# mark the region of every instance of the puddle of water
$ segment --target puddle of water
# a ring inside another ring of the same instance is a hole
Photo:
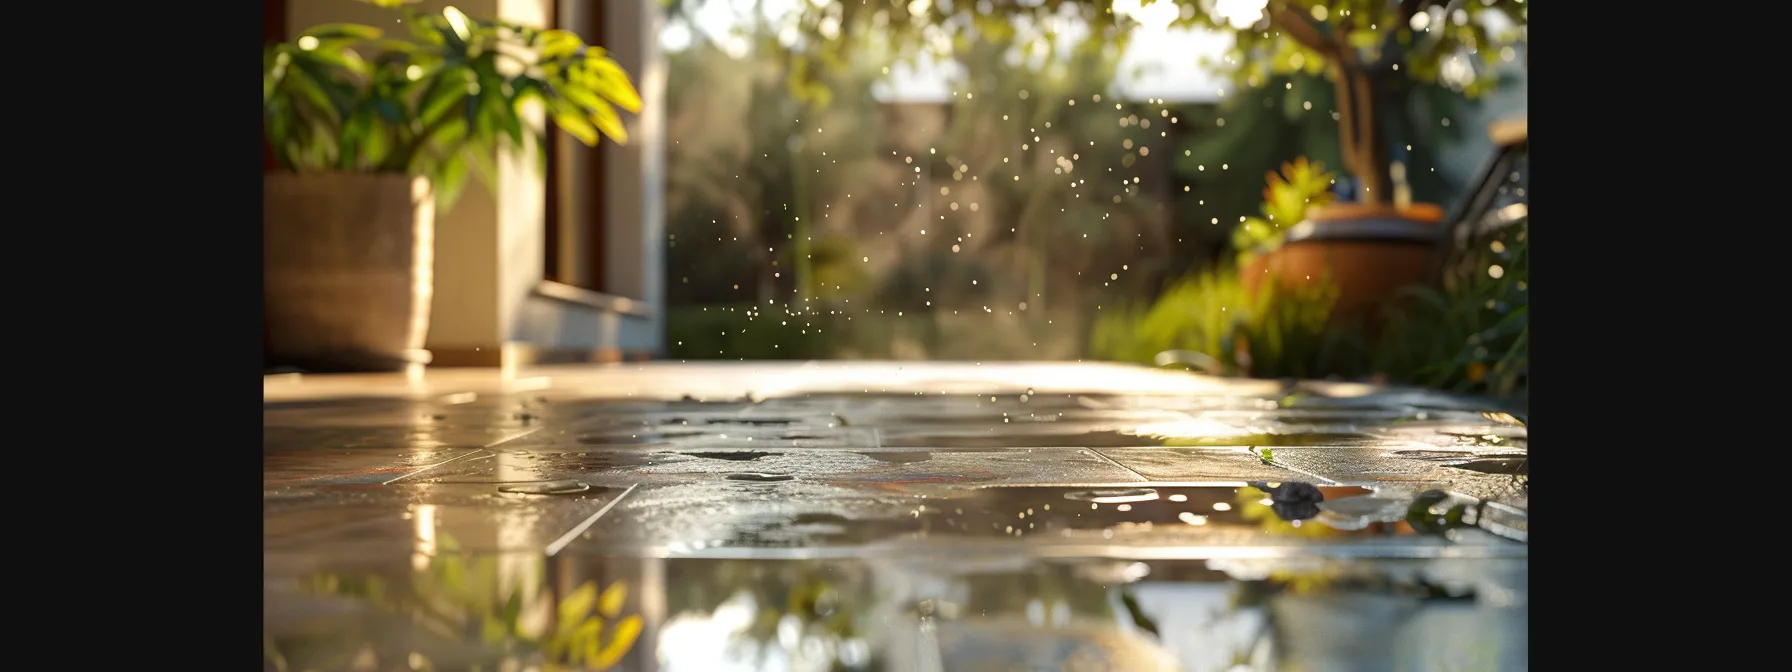
[[[1528,457],[1521,456],[1492,456],[1463,463],[1445,465],[1453,468],[1492,474],[1521,476],[1528,475]]]
[[[730,461],[750,461],[757,460],[763,457],[779,455],[779,453],[756,451],[714,451],[712,452],[698,452],[676,453],[707,459]]]
[[[948,433],[885,433],[881,445],[888,448],[919,448],[974,449],[1035,447],[1086,447],[1090,448],[1151,446],[1164,444],[1162,440],[1113,430],[1081,431],[1068,427],[1062,432],[1018,431],[1011,425],[1004,425],[998,421],[981,431],[968,431]]]
[[[1215,437],[1183,437],[1163,439],[1161,445],[1181,447],[1257,446],[1283,447],[1290,446],[1371,445],[1378,441],[1376,436],[1370,433],[1353,431],[1349,432],[1315,432],[1263,433]]]
[[[795,476],[791,474],[779,473],[749,472],[728,474],[725,478],[729,480],[752,482],[781,482],[794,480]]]
[[[933,456],[931,452],[923,451],[887,451],[885,452],[857,452],[859,454],[887,464],[909,464],[931,460]]]
[[[583,452],[565,452],[537,458],[543,469],[570,472],[587,472],[648,466],[668,460],[667,453],[650,453],[635,451],[585,451]]]
[[[1248,534],[1320,539],[1360,536],[1414,535],[1413,530],[1389,525],[1361,525],[1351,530],[1334,529],[1312,519],[1319,515],[1318,502],[1367,496],[1368,488],[1259,483],[1260,488],[1228,486],[1080,487],[991,485],[944,498],[911,498],[897,505],[868,502],[866,506],[841,506],[798,510],[778,516],[774,507],[766,509],[768,517],[752,527],[754,534],[716,540],[710,547],[759,547],[762,525],[778,531],[778,546],[796,545],[816,547],[909,543],[901,540],[980,538],[1036,539],[1043,543],[1132,535],[1140,540],[1160,534]],[[734,474],[728,479],[759,480],[758,475]],[[642,527],[655,525],[646,517],[628,525]],[[735,507],[755,505],[752,500],[736,500]],[[728,538],[727,527],[715,528]]]
[[[1127,489],[1108,489],[1078,490],[1064,493],[1065,499],[1095,503],[1118,504],[1158,500],[1158,494],[1155,489],[1147,488],[1129,488]]]
[[[666,443],[670,440],[702,435],[702,431],[694,430],[657,429],[638,428],[633,430],[580,435],[576,440],[579,444],[593,446],[633,445]]]
[[[538,495],[561,495],[581,493],[590,490],[591,486],[583,482],[568,480],[557,480],[528,483],[505,484],[498,487],[499,492],[515,494]]]
[[[1222,393],[1159,398],[1010,392],[994,396],[820,395],[762,401],[655,403],[559,400],[549,409],[496,395],[459,405],[351,402],[310,408],[269,405],[264,420],[264,557],[267,652],[276,669],[545,669],[572,646],[554,633],[598,631],[597,650],[614,669],[719,669],[774,660],[791,669],[1341,669],[1523,669],[1526,511],[1499,483],[1527,483],[1523,420],[1411,391],[1331,399],[1293,387],[1271,396]],[[1275,448],[1272,463],[1244,451],[1244,447]],[[492,447],[524,425],[536,434]],[[1292,479],[1345,482],[1366,487],[1331,487]]]
[[[277,573],[267,581],[264,653],[269,669],[514,669],[577,667],[565,651],[581,623],[597,623],[594,648],[619,670],[767,669],[767,660],[784,661],[774,669],[889,670],[1223,670],[1328,669],[1366,672],[1401,669],[1401,661],[1422,661],[1421,669],[1525,669],[1528,650],[1528,591],[1521,562],[1375,561],[1326,565],[1257,562],[1047,560],[1020,558],[989,563],[896,563],[867,560],[638,559],[594,556],[536,557],[455,553],[451,548],[401,568],[338,567]],[[432,618],[451,623],[494,621],[500,626],[482,632],[440,627]]]

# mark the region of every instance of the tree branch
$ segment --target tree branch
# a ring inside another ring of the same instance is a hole
[[[1279,4],[1270,13],[1271,22],[1296,42],[1307,48],[1325,55],[1329,58],[1339,58],[1350,51],[1342,48],[1299,12],[1287,6]]]

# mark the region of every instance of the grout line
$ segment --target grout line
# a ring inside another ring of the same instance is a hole
[[[485,452],[483,448],[476,448],[467,452],[444,461],[424,466],[416,470],[396,477],[381,483],[381,485],[391,485],[405,479],[466,458],[479,453]]]
[[[410,478],[434,469],[466,458],[478,453],[485,452],[489,449],[510,441],[535,433],[540,428],[533,428],[497,440],[463,454],[438,463],[432,464],[383,482],[382,485],[391,485],[405,479]]]
[[[1318,480],[1332,486],[1341,485],[1338,481],[1301,469],[1292,466],[1273,459],[1273,447],[1271,447],[1272,459],[1263,461],[1269,465],[1297,473]],[[1251,449],[1256,447],[1245,448],[1246,452],[1261,460],[1261,456]]]
[[[546,556],[553,557],[593,525],[600,518],[631,493],[638,487],[639,482],[631,485],[614,499],[609,502],[592,515],[551,543],[546,548]]]
[[[1141,482],[1150,482],[1153,480],[1146,477],[1139,472],[1107,455],[1098,449],[1090,447],[1082,448],[1087,450],[1110,463],[1139,478]]]

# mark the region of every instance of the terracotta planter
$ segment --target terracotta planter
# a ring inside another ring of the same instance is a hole
[[[1288,286],[1309,284],[1328,277],[1339,288],[1339,298],[1333,317],[1345,318],[1369,315],[1405,286],[1424,282],[1440,228],[1441,209],[1431,204],[1416,204],[1407,208],[1340,204],[1313,209],[1308,220],[1290,229],[1281,248],[1258,256],[1240,270],[1241,280],[1249,292],[1255,293],[1266,279]]]
[[[396,174],[332,174],[302,175],[275,172],[264,177],[264,290],[266,359],[270,365],[293,366],[313,371],[393,371],[430,361],[423,347],[428,328],[433,287],[434,199],[428,179]]]

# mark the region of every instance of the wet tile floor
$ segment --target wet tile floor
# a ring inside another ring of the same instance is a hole
[[[826,364],[683,365],[657,364],[396,376],[270,377],[264,385],[264,660],[270,670],[1513,670],[1526,668],[1527,437],[1522,420],[1485,402],[1344,384],[1236,381],[1102,364]]]

